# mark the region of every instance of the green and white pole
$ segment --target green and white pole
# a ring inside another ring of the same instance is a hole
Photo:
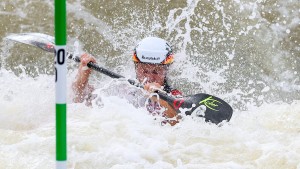
[[[67,110],[66,103],[66,75],[67,71],[66,58],[66,0],[55,0],[54,4],[55,8],[54,18],[55,22],[55,70],[56,76],[55,80],[56,84],[56,169],[67,169],[67,121],[66,116],[67,118],[66,111]]]

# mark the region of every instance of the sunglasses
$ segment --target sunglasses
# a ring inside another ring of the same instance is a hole
[[[165,71],[166,73],[168,67],[167,65],[155,64],[139,63],[135,63],[137,72],[139,72],[145,74],[152,74],[154,75],[165,74]]]

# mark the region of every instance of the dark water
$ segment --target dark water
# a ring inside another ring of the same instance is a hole
[[[300,81],[299,77],[300,69],[300,0],[235,0],[231,1],[211,0],[119,0],[115,1],[105,0],[100,1],[90,0],[69,0],[67,4],[68,16],[68,49],[74,52],[74,41],[80,41],[80,51],[85,51],[95,56],[99,64],[113,70],[132,76],[133,66],[130,59],[135,44],[144,37],[151,36],[158,36],[167,40],[171,43],[177,54],[176,61],[171,68],[170,75],[170,82],[176,87],[182,89],[185,94],[193,94],[202,92],[216,95],[231,103],[236,109],[245,109],[249,105],[259,105],[264,102],[284,101],[289,102],[300,99]],[[24,72],[35,77],[41,74],[53,74],[53,61],[52,54],[30,47],[5,41],[3,38],[11,33],[32,32],[38,32],[53,35],[53,1],[23,0],[1,0],[0,5],[1,68],[11,70],[17,74]],[[76,70],[76,64],[70,62],[70,71]],[[94,75],[101,80],[101,74]]]

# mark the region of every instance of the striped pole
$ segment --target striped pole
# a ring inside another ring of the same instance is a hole
[[[55,22],[55,70],[56,76],[55,80],[56,84],[56,169],[67,169],[67,130],[66,125],[67,127],[66,110],[67,110],[66,105],[66,75],[67,71],[66,60],[66,0],[55,0],[54,4],[55,8],[54,18]]]

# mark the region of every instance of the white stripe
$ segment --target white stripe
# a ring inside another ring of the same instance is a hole
[[[56,161],[56,169],[67,169],[67,161]]]
[[[65,104],[66,102],[66,83],[67,65],[66,50],[66,46],[56,46],[55,67],[57,72],[56,77],[57,81],[56,82],[56,103],[61,104]],[[58,58],[59,56],[59,60]]]

